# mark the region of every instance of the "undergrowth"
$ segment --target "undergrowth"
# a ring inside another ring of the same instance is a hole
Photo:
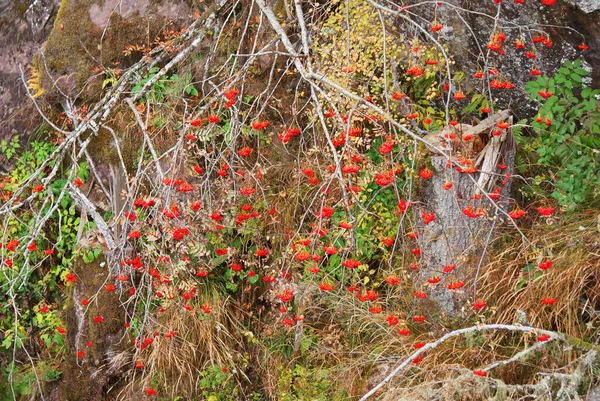
[[[2,155],[15,166],[2,181],[3,217],[0,287],[1,373],[0,394],[7,399],[23,399],[58,388],[76,376],[75,390],[85,391],[101,382],[112,399],[237,400],[356,400],[380,383],[401,362],[407,366],[378,396],[382,399],[509,399],[558,387],[555,372],[570,377],[581,395],[593,386],[597,360],[581,362],[597,348],[600,313],[600,271],[598,195],[600,113],[595,98],[600,92],[582,85],[587,75],[580,61],[568,62],[552,76],[539,75],[523,87],[540,109],[537,117],[513,125],[501,118],[476,137],[467,138],[471,113],[492,116],[493,95],[516,87],[496,70],[507,36],[495,27],[474,78],[479,89],[466,95],[460,88],[469,73],[451,68],[436,5],[432,24],[405,20],[407,9],[388,11],[365,0],[335,1],[308,11],[314,47],[306,70],[319,70],[319,82],[298,75],[303,70],[272,44],[262,26],[270,16],[237,3],[216,11],[227,23],[209,31],[198,49],[191,46],[177,72],[167,70],[169,58],[186,47],[187,32],[166,30],[154,51],[144,46],[126,45],[124,58],[140,53],[141,61],[129,70],[98,67],[107,118],[86,103],[58,114],[46,140],[34,141],[22,149],[18,138],[0,143]],[[481,175],[477,152],[513,134],[518,143],[516,173],[500,159]],[[460,216],[443,221],[422,193],[437,179]],[[496,235],[456,250],[442,242],[452,234],[468,236],[487,229]],[[263,45],[270,69],[259,59],[248,62],[247,46],[234,43],[239,35],[254,43],[252,53]],[[490,191],[465,186],[462,178],[488,174]],[[467,332],[435,346],[422,357],[409,357],[449,333],[471,327]],[[45,95],[36,70],[28,82],[32,101]],[[425,266],[432,243],[445,255],[439,266]],[[433,136],[456,153],[449,155],[420,142]],[[477,331],[489,323],[511,325],[507,332]],[[329,79],[340,84],[327,92],[320,86]],[[457,308],[444,309],[439,293]],[[447,156],[439,169],[431,160]],[[519,203],[509,189],[513,178]],[[82,396],[62,393],[64,400]]]

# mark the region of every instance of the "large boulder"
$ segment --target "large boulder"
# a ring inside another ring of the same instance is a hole
[[[483,66],[481,52],[487,53],[486,45],[490,40],[494,26],[503,30],[507,37],[504,48],[507,54],[501,57],[491,51],[490,64],[498,69],[501,75],[521,87],[522,83],[531,80],[530,70],[533,66],[550,75],[560,68],[564,60],[572,60],[579,57],[583,59],[584,65],[592,71],[591,87],[600,88],[600,1],[575,0],[559,1],[552,6],[545,6],[538,0],[528,0],[523,4],[516,4],[512,1],[505,1],[500,4],[501,9],[498,21],[493,20],[499,5],[492,1],[465,2],[458,0],[448,0],[436,10],[428,4],[416,7],[413,12],[426,21],[431,21],[435,18],[445,26],[440,33],[455,63],[455,70],[466,72],[466,79],[460,86],[466,91],[481,88],[481,80],[473,79],[473,73]],[[497,104],[500,109],[512,108],[515,114],[516,120],[534,115],[538,110],[533,106],[528,106],[528,96],[521,90],[515,91],[496,91],[493,95],[498,97]],[[532,36],[543,33],[547,34],[552,41],[552,47],[547,47],[542,44],[532,45]],[[524,51],[535,48],[536,56],[535,62],[524,56]],[[522,40],[526,45],[526,50],[517,50],[513,44],[514,40]],[[584,42],[589,46],[589,50],[583,51],[577,47]]]
[[[188,25],[194,16],[186,1],[165,1],[135,0],[124,2],[117,0],[63,0],[59,9],[53,29],[42,51],[34,61],[35,68],[45,75],[44,88],[56,95],[58,103],[63,94],[86,103],[99,97],[104,80],[109,77],[106,73],[112,69],[117,71],[137,61],[142,55],[141,49],[154,47],[155,41],[164,38],[164,30],[176,31]],[[124,51],[129,47],[135,49],[128,53]]]
[[[20,65],[26,70],[34,54],[38,52],[51,31],[59,4],[59,0],[39,0],[30,5],[30,1],[18,0],[0,1],[0,57],[0,140],[5,140],[15,135],[26,135],[34,130],[41,120],[36,117],[33,107],[26,96],[25,86],[21,80]],[[0,166],[3,161],[0,157]]]

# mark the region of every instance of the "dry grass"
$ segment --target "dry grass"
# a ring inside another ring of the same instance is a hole
[[[387,305],[379,316],[369,312],[366,305],[357,300],[355,295],[344,291],[324,295],[318,291],[304,299],[305,331],[316,338],[310,349],[287,353],[281,351],[294,345],[295,329],[282,327],[275,313],[271,318],[255,315],[255,337],[250,341],[239,334],[245,329],[239,317],[244,314],[214,288],[198,296],[196,311],[191,315],[182,314],[180,310],[168,309],[157,323],[163,333],[172,329],[179,334],[171,340],[160,336],[143,360],[146,368],[137,385],[159,377],[168,384],[173,394],[194,394],[203,370],[210,366],[238,367],[237,388],[253,386],[271,400],[279,400],[283,391],[281,375],[298,364],[313,371],[327,370],[329,379],[342,394],[350,394],[351,399],[357,399],[384,377],[395,366],[414,351],[413,343],[433,341],[449,330],[483,321],[487,323],[514,323],[516,310],[525,311],[531,325],[553,330],[591,342],[597,334],[598,317],[591,312],[600,302],[600,256],[595,218],[547,226],[537,223],[526,232],[531,243],[525,247],[516,235],[499,238],[490,248],[489,262],[481,268],[477,298],[488,301],[488,306],[479,317],[468,308],[452,321],[433,321],[428,324],[412,324],[411,316],[423,311],[416,309],[411,290],[400,286],[385,295],[380,289],[379,303]],[[569,365],[582,354],[576,350],[565,350],[558,344],[551,344],[519,361],[495,369],[484,379],[474,376],[471,372],[496,361],[507,359],[537,342],[534,335],[489,332],[448,341],[429,353],[419,365],[409,367],[380,394],[380,400],[506,400],[537,392],[531,399],[546,400],[536,387],[539,372],[572,372],[576,365]],[[553,267],[538,277],[540,269],[524,272],[525,259],[538,266],[536,257],[541,249],[552,254]],[[199,318],[203,313],[198,306],[203,302],[214,306],[209,319]],[[400,318],[400,324],[391,328],[384,319],[390,311]],[[238,304],[256,308],[257,296],[251,294]],[[542,306],[539,300],[544,297],[556,297],[558,301],[554,306]],[[409,326],[413,333],[406,338],[395,333],[402,326]],[[261,382],[253,384],[244,376],[245,372]],[[240,356],[245,352],[248,360]]]
[[[517,310],[525,311],[530,325],[556,331],[592,342],[598,333],[598,316],[591,312],[600,305],[600,264],[599,237],[594,216],[582,220],[548,225],[539,221],[525,233],[531,242],[525,247],[517,236],[499,238],[491,248],[489,262],[481,268],[477,298],[486,300],[489,306],[478,317],[468,308],[451,322],[432,322],[426,327],[411,324],[410,317],[414,312],[414,304],[410,294],[396,293],[385,301],[400,318],[400,325],[390,328],[385,321],[386,312],[375,316],[352,295],[343,293],[328,295],[325,300],[313,300],[305,314],[311,317],[304,323],[315,329],[320,340],[318,352],[303,356],[303,363],[315,365],[326,359],[326,366],[343,366],[345,370],[331,379],[355,398],[385,377],[386,372],[413,352],[413,342],[437,340],[445,331],[482,321],[489,323],[514,323]],[[529,399],[549,400],[536,384],[539,380],[538,372],[572,372],[582,352],[575,350],[565,350],[560,344],[550,344],[520,360],[492,370],[491,378],[479,379],[472,372],[496,361],[507,359],[538,341],[533,335],[492,332],[446,342],[428,354],[419,365],[408,368],[381,394],[382,400],[457,399],[465,400],[514,399],[533,394]],[[525,260],[537,266],[540,249],[551,256],[553,267],[539,275],[539,267],[524,272]],[[277,399],[277,378],[267,375],[262,379],[273,399]],[[285,365],[291,361],[271,353],[267,365]],[[400,337],[395,332],[405,322],[414,332],[410,337]],[[556,297],[558,302],[551,306],[541,305],[540,298]]]
[[[171,396],[182,395],[198,395],[199,384],[203,371],[215,366],[226,368],[231,372],[238,372],[231,379],[247,382],[244,373],[245,367],[241,352],[244,348],[243,339],[237,332],[240,326],[234,305],[215,288],[210,288],[200,294],[191,303],[196,309],[182,313],[180,305],[171,305],[160,316],[160,321],[154,323],[153,329],[160,334],[154,337],[153,344],[140,353],[138,360],[146,366],[131,383],[130,389],[137,386],[146,386],[156,380],[171,392]],[[201,303],[213,306],[209,314],[204,313],[200,307]],[[171,330],[178,333],[170,339],[163,336]],[[243,383],[238,383],[240,388],[244,387]],[[131,396],[135,396],[135,392],[130,392]]]
[[[534,326],[557,331],[590,342],[597,342],[600,298],[600,247],[596,216],[588,217],[580,220],[549,225],[537,223],[525,233],[531,242],[526,246],[517,238],[498,238],[488,264],[482,267],[477,298],[487,300],[488,306],[484,319],[488,323],[513,323],[518,310],[526,312],[528,322]],[[479,379],[470,372],[498,360],[506,359],[536,342],[536,338],[508,333],[489,333],[476,338],[458,339],[443,344],[427,356],[419,366],[406,371],[384,392],[383,400],[457,399],[468,400],[513,399],[528,394],[537,394],[527,399],[545,400],[550,398],[534,386],[540,377],[535,374],[540,371],[571,373],[577,364],[572,364],[582,353],[576,350],[566,350],[558,344],[550,345],[519,361],[494,370],[491,379]],[[541,249],[552,257],[553,267],[542,274],[537,265]],[[544,297],[556,297],[556,305],[544,306],[539,302]],[[536,267],[530,271],[524,271],[526,257]],[[383,379],[383,374],[373,379]]]
[[[478,297],[485,299],[495,308],[496,312],[492,317],[493,323],[510,323],[514,321],[517,309],[526,312],[528,321],[531,325],[554,330],[568,335],[590,340],[598,330],[597,324],[600,316],[597,311],[600,304],[600,235],[597,229],[595,218],[589,217],[582,220],[549,226],[539,224],[533,227],[527,234],[532,244],[526,247],[518,241],[502,245],[502,250],[494,255],[485,268],[478,284],[480,289]],[[524,271],[526,257],[536,266],[538,262],[535,257],[539,249],[552,253],[553,266],[548,270],[540,274],[541,270],[536,267],[529,273]],[[554,297],[558,300],[555,305],[545,306],[540,303],[541,298]]]

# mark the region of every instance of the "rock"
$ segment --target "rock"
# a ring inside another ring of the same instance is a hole
[[[117,294],[108,292],[104,288],[108,271],[104,256],[86,264],[81,258],[76,258],[71,269],[80,279],[70,288],[63,316],[67,329],[66,342],[68,357],[64,359],[61,365],[62,379],[60,383],[60,399],[65,401],[88,400],[102,400],[106,397],[123,376],[122,368],[125,363],[132,361],[115,360],[115,355],[119,355],[126,343],[122,341],[125,331],[124,322],[126,322],[125,309],[120,303]],[[91,295],[96,294],[88,306],[82,306],[81,301]],[[97,314],[104,317],[103,323],[97,323],[92,320]],[[77,358],[76,354],[77,350],[83,350],[86,356]],[[86,346],[86,342],[91,342],[91,347]]]
[[[585,401],[596,401],[600,400],[600,386],[597,386],[590,390],[585,399]]]
[[[89,16],[93,23],[102,28],[106,28],[108,26],[110,19],[113,15],[119,15],[121,18],[128,19],[136,16],[145,17],[149,1],[147,0],[131,0],[123,3],[121,0],[106,0],[102,5],[92,4],[89,8]]]
[[[530,104],[528,96],[521,90],[525,82],[531,80],[530,70],[532,66],[550,75],[557,71],[565,60],[573,60],[580,57],[592,68],[591,87],[600,88],[600,11],[600,0],[570,0],[573,6],[558,3],[552,7],[543,6],[537,0],[518,5],[511,1],[504,1],[501,5],[501,17],[512,24],[499,24],[507,37],[504,47],[506,55],[499,58],[496,54],[490,59],[501,75],[517,85],[514,91],[493,91],[499,108],[512,108],[517,120],[534,116],[538,109]],[[491,1],[469,2],[468,7],[461,0],[449,0],[437,9],[436,19],[446,27],[441,31],[443,40],[453,57],[455,71],[463,71],[466,75],[466,80],[460,84],[465,92],[476,89],[481,90],[481,81],[471,77],[482,66],[479,46],[485,51],[485,45],[490,41],[494,20],[483,15],[496,15],[497,5]],[[534,47],[530,36],[544,32],[549,36],[553,43],[552,47],[535,46],[537,56],[534,62],[523,55],[524,50],[516,50],[513,41],[520,39],[526,43],[527,49]],[[421,7],[416,7],[415,12],[426,21],[433,21],[433,9],[428,4]],[[591,49],[582,52],[578,47],[584,41]],[[462,7],[474,12],[459,11]],[[518,27],[528,27],[530,32]],[[412,0],[411,3],[420,3],[416,0]]]
[[[600,10],[600,1],[596,0],[566,0],[568,1],[575,6],[584,12],[589,14],[595,11]]]
[[[34,54],[38,51],[50,32],[58,9],[59,0],[36,0],[29,6],[29,1],[19,0],[0,1],[0,66],[0,140],[4,140],[15,135],[25,136],[37,126],[40,121],[26,96],[25,88],[20,76],[19,65],[26,70]]]
[[[102,83],[105,76],[102,71],[110,68],[119,69],[125,68],[137,61],[142,54],[138,51],[134,51],[131,56],[124,55],[124,51],[128,45],[154,47],[154,42],[165,30],[176,31],[190,24],[193,18],[192,11],[184,0],[171,2],[143,0],[134,0],[125,2],[118,0],[63,0],[57,15],[55,25],[40,55],[34,62],[37,69],[41,70],[45,61],[47,73],[44,80],[44,86],[47,92],[57,92],[56,88],[79,103],[89,103],[99,98],[102,91]]]

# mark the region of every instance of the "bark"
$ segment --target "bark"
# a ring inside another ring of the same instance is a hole
[[[427,286],[427,280],[438,275],[443,280],[431,290],[429,298],[437,304],[437,309],[448,315],[453,315],[462,305],[470,293],[465,290],[466,286],[457,291],[447,289],[448,284],[459,281],[471,282],[475,280],[478,267],[485,258],[487,246],[494,237],[502,224],[503,211],[507,208],[511,184],[510,179],[505,180],[505,174],[512,172],[516,147],[510,129],[505,135],[492,138],[479,153],[480,172],[472,174],[458,172],[455,166],[448,166],[446,157],[433,154],[431,160],[432,178],[423,182],[418,190],[418,204],[415,208],[421,254],[418,281],[421,286]],[[483,135],[508,113],[504,111],[481,122],[477,127],[462,126],[464,133],[477,133]],[[470,206],[475,210],[485,208],[485,215],[477,218],[467,217],[462,211]],[[484,192],[491,192],[498,187],[502,187],[501,198],[493,203]],[[420,215],[424,212],[435,213],[436,217],[434,221],[425,225]],[[443,273],[444,266],[457,265],[451,273]],[[443,189],[446,182],[453,182],[453,187],[447,191]],[[499,162],[506,164],[508,169],[500,170],[497,166]],[[483,195],[481,200],[471,200],[475,194]]]

